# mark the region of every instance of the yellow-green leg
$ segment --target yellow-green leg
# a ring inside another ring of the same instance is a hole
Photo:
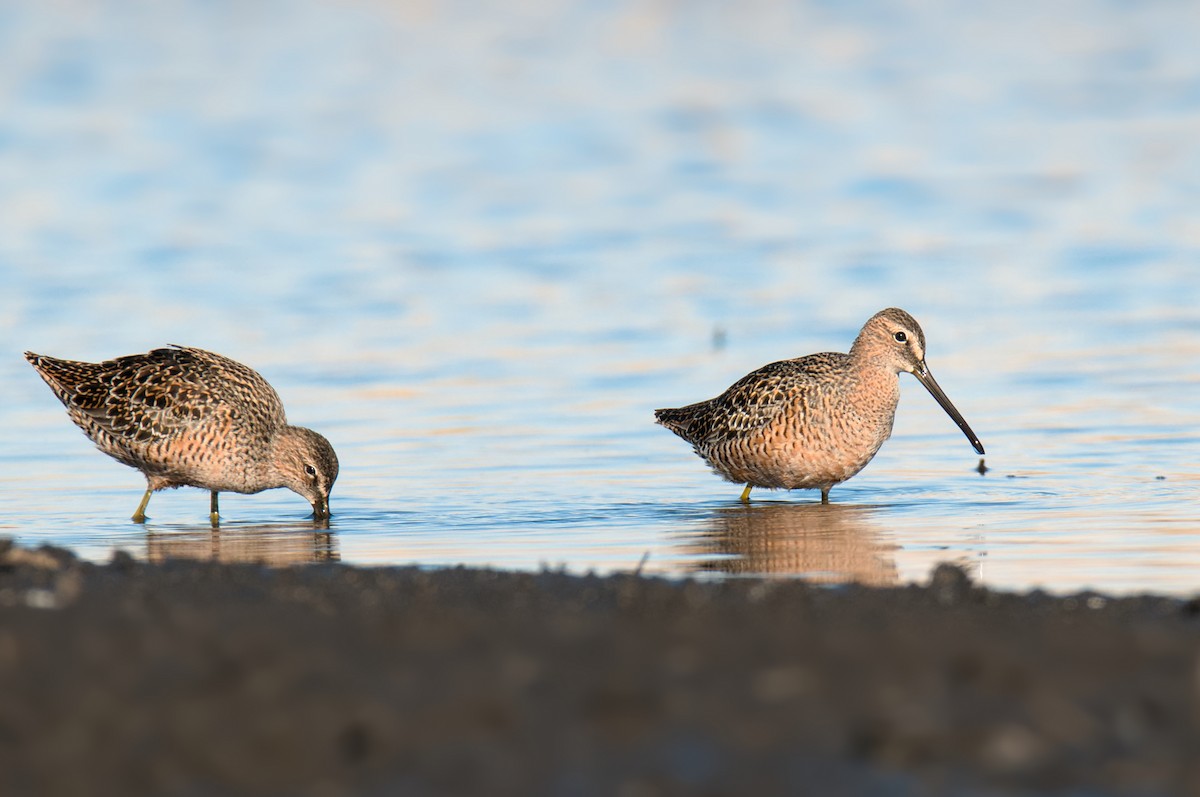
[[[211,491],[210,506],[210,518],[211,524],[215,527],[219,525],[218,496],[218,491]]]
[[[144,523],[146,519],[145,512],[152,494],[153,490],[148,487],[132,517],[132,520],[137,523]]]
[[[749,504],[749,499],[752,488],[752,484],[747,484],[740,497],[741,502]]]

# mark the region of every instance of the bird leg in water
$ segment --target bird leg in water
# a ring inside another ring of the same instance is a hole
[[[214,490],[215,491],[211,491],[210,506],[210,518],[211,524],[215,527],[219,525],[218,496],[218,492]]]
[[[153,490],[148,487],[132,517],[133,522],[140,523],[144,523],[146,519],[145,511],[152,494]]]
[[[752,484],[747,484],[745,488],[740,497],[741,502],[749,504],[749,498],[752,488]]]

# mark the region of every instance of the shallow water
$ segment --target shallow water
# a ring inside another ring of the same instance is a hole
[[[475,5],[305,2],[298,3],[30,4],[0,9],[0,479],[0,535],[71,546],[92,559],[122,548],[138,556],[405,563],[687,574],[796,574],[825,582],[922,580],[937,561],[960,561],[991,587],[1194,593],[1200,532],[1196,509],[1200,360],[1200,56],[1192,36],[1200,14],[1187,4],[1071,3],[1006,5],[1004,15],[948,2],[738,6],[592,3]],[[210,533],[205,493],[187,489],[155,495],[146,528],[128,522],[145,484],[139,475],[96,452],[19,354],[25,350],[96,360],[174,342],[210,347],[258,368],[282,394],[292,421],[326,433],[342,458],[329,534],[311,529],[303,500],[285,491],[222,498],[223,530]],[[923,322],[932,372],[987,446],[986,474],[963,436],[913,378],[905,376],[894,436],[868,468],[817,506],[815,493],[758,493],[748,508],[675,437],[652,423],[652,409],[709,398],[758,365],[815,351],[845,350],[869,314],[895,304]]]

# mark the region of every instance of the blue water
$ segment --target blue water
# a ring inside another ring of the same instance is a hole
[[[959,561],[991,587],[1195,593],[1200,559],[1196,496],[1200,445],[1200,51],[1193,42],[1200,11],[1185,3],[1021,2],[991,9],[956,3],[683,4],[621,3],[414,4],[313,1],[10,4],[0,10],[0,530],[26,544],[53,541],[100,560],[119,547],[136,555],[501,567],[692,574],[795,574],[825,582],[922,580],[937,561]],[[140,475],[95,451],[20,355],[23,350],[98,360],[169,343],[205,346],[258,368],[280,391],[292,421],[324,432],[342,459],[329,535],[303,522],[308,504],[286,491],[222,496],[223,531],[210,533],[205,493],[185,489],[155,495],[146,528],[128,522],[145,484]],[[813,506],[815,493],[759,493],[749,510],[675,437],[652,423],[652,409],[707,399],[759,364],[816,351],[846,349],[868,315],[895,304],[924,323],[930,368],[987,447],[985,475],[966,440],[918,384],[906,375],[894,437],[861,475],[833,490],[834,507]]]

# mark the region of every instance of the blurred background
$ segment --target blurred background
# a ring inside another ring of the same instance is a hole
[[[686,574],[771,573],[886,583],[924,578],[935,561],[958,560],[990,586],[1192,592],[1200,560],[1200,526],[1196,509],[1200,332],[1200,6],[1189,2],[741,2],[401,2],[328,0],[55,2],[0,4],[0,532],[28,544],[55,542],[102,560],[116,547],[150,559],[173,555],[534,568]],[[25,350],[94,361],[172,343],[206,346],[255,367],[279,389],[292,421],[324,432],[342,458],[330,534],[312,530],[305,501],[285,491],[222,498],[223,532],[208,530],[205,494],[186,489],[156,495],[145,529],[127,521],[145,485],[141,476],[94,451],[20,354]],[[925,325],[930,368],[988,448],[985,475],[965,438],[907,375],[894,437],[862,475],[833,490],[834,507],[813,507],[816,493],[759,493],[749,509],[674,436],[653,424],[652,409],[706,399],[765,362],[848,346],[866,317],[887,305],[907,308]]]

